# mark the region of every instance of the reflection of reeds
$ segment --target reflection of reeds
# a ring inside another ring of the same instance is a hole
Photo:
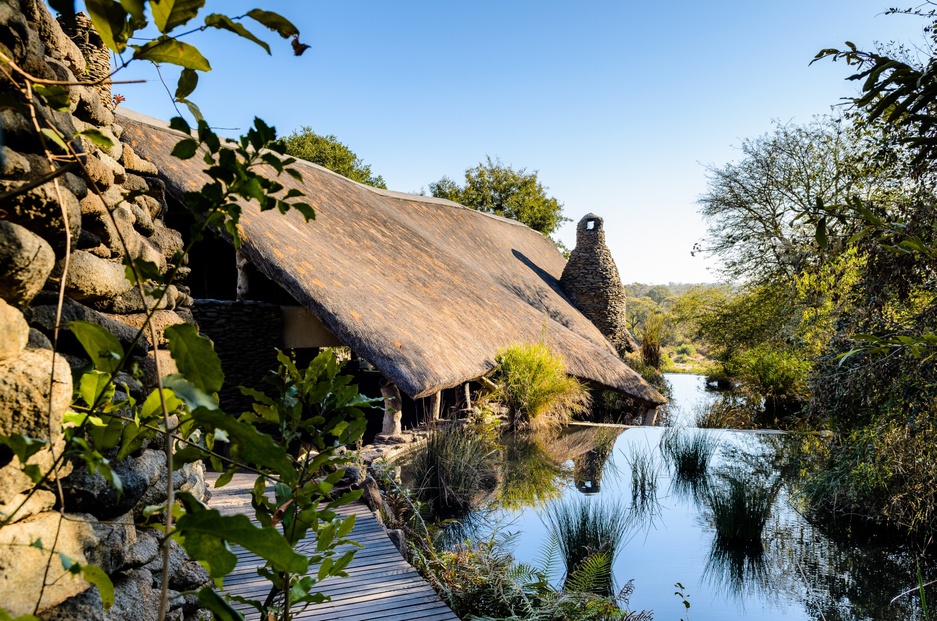
[[[716,537],[713,541],[708,557],[704,574],[708,576],[711,583],[717,590],[740,599],[751,592],[765,589],[769,581],[769,574],[764,551],[761,546],[740,547],[731,545]]]
[[[723,483],[709,490],[705,498],[718,539],[724,544],[742,548],[761,548],[761,537],[771,513],[771,509],[779,488],[775,485],[767,487],[754,480],[729,475],[724,477]]]
[[[413,481],[413,487],[418,497],[428,505],[433,515],[437,517],[449,517],[467,512],[479,497],[494,490],[497,479],[497,451],[495,446],[485,437],[464,426],[453,426],[436,430],[416,453],[409,466],[410,477]]]
[[[649,527],[660,513],[661,508],[658,498],[658,483],[661,470],[661,465],[655,454],[650,451],[638,450],[636,449],[625,455],[631,473],[631,503],[630,512],[633,518]]]
[[[588,573],[596,577],[596,582],[589,591],[602,595],[612,595],[614,591],[612,582],[611,567],[629,529],[627,514],[618,502],[597,499],[580,498],[554,503],[548,506],[542,517],[564,561],[567,580],[581,569],[589,569]],[[607,571],[596,571],[595,562],[603,563]]]
[[[688,496],[699,502],[703,499],[710,483],[710,475],[709,462],[719,446],[719,440],[713,435],[704,431],[689,431],[676,427],[667,429],[661,438],[660,447],[662,454],[673,470],[672,490],[682,496]]]

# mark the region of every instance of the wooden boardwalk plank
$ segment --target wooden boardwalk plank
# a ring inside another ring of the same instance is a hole
[[[341,508],[336,512],[343,516],[356,515],[356,525],[349,538],[362,545],[347,569],[348,578],[330,578],[317,585],[317,590],[331,597],[331,601],[309,607],[295,618],[304,621],[459,621],[457,617],[413,567],[409,565],[386,535],[382,527],[363,503],[358,502]],[[238,566],[224,581],[226,591],[248,598],[263,599],[269,590],[269,583],[256,575],[256,568],[263,564],[258,556],[237,547]],[[226,515],[245,514],[253,519],[250,495],[256,476],[251,474],[237,474],[229,484],[219,489],[212,488],[212,498],[208,505]],[[310,539],[299,545],[300,550],[314,551],[315,541]],[[249,618],[254,610],[244,605],[234,605]],[[209,472],[205,478],[213,484],[219,475]],[[340,552],[352,547],[342,546]]]

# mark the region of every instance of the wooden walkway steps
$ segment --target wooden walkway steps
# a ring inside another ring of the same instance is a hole
[[[362,545],[347,569],[348,578],[328,578],[318,585],[320,591],[331,597],[331,601],[309,607],[295,619],[307,621],[459,621],[457,617],[413,567],[408,564],[387,536],[382,527],[363,503],[359,502],[341,508],[338,512],[342,515],[356,514],[356,524],[350,538]],[[263,563],[256,555],[239,548],[234,550],[238,557],[238,566],[224,581],[225,590],[234,594],[263,600],[267,592],[269,583],[257,576],[255,569]],[[250,495],[256,475],[239,472],[226,486],[219,489],[211,488],[212,495],[209,506],[227,515],[242,513],[251,516]],[[235,605],[248,619],[257,618],[257,612],[246,606]],[[213,484],[219,474],[207,473],[205,478]],[[314,541],[307,539],[310,550],[314,549]]]

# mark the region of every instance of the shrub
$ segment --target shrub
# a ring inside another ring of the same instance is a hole
[[[737,356],[734,363],[742,379],[755,391],[767,399],[800,399],[807,393],[807,379],[811,369],[811,364],[795,353],[779,350],[767,345],[760,345]]]
[[[496,357],[498,386],[497,395],[508,409],[512,426],[516,429],[527,427],[534,428],[553,425],[568,420],[573,414],[584,412],[590,401],[587,388],[575,378],[567,375],[562,357],[553,353],[545,343],[528,343],[507,348],[499,351]]]
[[[661,341],[663,336],[664,322],[664,316],[658,313],[654,313],[646,318],[641,339],[641,357],[644,364],[659,369],[661,365]]]
[[[695,347],[691,344],[687,343],[684,343],[679,345],[676,349],[676,353],[680,355],[688,356],[692,356],[696,355],[697,351]]]

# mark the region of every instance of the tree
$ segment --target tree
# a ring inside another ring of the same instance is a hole
[[[807,125],[777,125],[774,131],[758,138],[745,140],[741,146],[743,157],[739,162],[708,169],[708,189],[699,199],[702,214],[708,223],[707,238],[695,248],[723,259],[725,275],[734,280],[764,283],[776,278],[792,278],[819,263],[825,252],[837,250],[836,242],[850,234],[845,225],[831,220],[821,231],[801,216],[814,210],[818,204],[841,204],[854,195],[872,199],[885,191],[880,168],[859,158],[863,137],[841,120],[823,117]],[[826,239],[828,248],[819,248],[816,242],[821,236]]]
[[[299,130],[295,130],[283,140],[287,153],[295,157],[320,165],[357,182],[379,188],[386,189],[386,185],[382,175],[373,176],[370,165],[364,163],[351,149],[341,142],[333,135],[320,135],[316,133],[308,126],[302,126]]]
[[[467,169],[465,173],[465,185],[461,187],[446,176],[428,186],[433,197],[448,199],[476,210],[514,219],[547,236],[552,235],[562,223],[571,221],[562,215],[563,205],[556,198],[547,196],[545,187],[540,183],[536,171],[527,173],[525,168],[515,169],[487,155],[485,162],[480,162],[476,167]]]

